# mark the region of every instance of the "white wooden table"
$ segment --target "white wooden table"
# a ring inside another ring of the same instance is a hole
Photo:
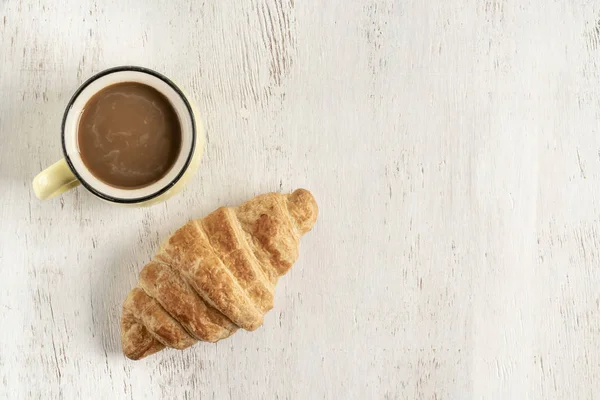
[[[549,0],[320,0],[154,1],[0,0],[0,399],[591,399],[600,397],[600,1]],[[183,352],[169,350],[135,363],[120,354],[119,320],[122,301],[162,239],[189,219],[199,217],[220,205],[234,205],[264,191],[289,191],[299,186],[312,190],[320,204],[320,221],[302,243],[300,260],[277,287],[275,306],[258,332],[241,332],[217,344],[199,344]],[[197,101],[208,129],[208,143],[201,169],[183,193],[163,204],[143,210],[107,206],[81,188],[51,201],[35,200],[29,182],[40,169],[60,158],[59,128],[63,109],[75,88],[96,71],[122,64],[146,65],[179,81]]]

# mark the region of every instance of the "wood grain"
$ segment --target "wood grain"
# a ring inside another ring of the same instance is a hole
[[[421,399],[596,398],[600,371],[600,124],[600,1],[485,0],[405,1],[382,0],[301,2],[290,0],[210,2],[120,0],[6,1],[0,1],[0,290],[0,397],[13,399],[162,398],[203,399]],[[162,239],[191,218],[201,217],[219,205],[234,205],[265,191],[289,191],[298,187],[310,188],[320,203],[321,216],[314,230],[302,240],[300,260],[277,288],[275,306],[259,330],[180,352],[168,350],[140,362],[127,361],[120,353],[118,325],[122,301]],[[197,101],[207,127],[207,150],[199,172],[182,195],[149,209],[122,209],[101,202],[80,188],[48,202],[34,199],[29,180],[41,169],[60,158],[59,127],[63,109],[76,87],[96,71],[122,64],[137,64],[160,70],[181,84]]]

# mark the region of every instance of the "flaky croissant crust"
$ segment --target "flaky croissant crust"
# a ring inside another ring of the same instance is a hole
[[[262,325],[264,314],[273,307],[274,289],[279,277],[285,274],[297,258],[300,237],[311,229],[318,215],[318,207],[311,193],[303,188],[288,195],[273,193],[258,196],[237,207],[222,207],[202,219],[191,221],[172,234],[163,244],[154,257],[141,271],[138,285],[129,294],[123,305],[121,324],[121,337],[124,355],[132,359],[140,359],[168,347],[184,349],[199,341],[215,342],[231,335],[240,327],[252,331]]]

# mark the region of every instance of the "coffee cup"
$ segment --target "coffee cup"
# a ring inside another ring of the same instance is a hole
[[[33,189],[38,199],[48,199],[61,194],[81,184],[94,195],[105,201],[116,204],[144,206],[151,205],[167,199],[181,190],[198,168],[204,148],[204,127],[190,100],[176,84],[162,74],[147,68],[131,66],[113,68],[100,72],[81,85],[69,101],[62,120],[61,139],[64,158],[38,174],[33,181]]]

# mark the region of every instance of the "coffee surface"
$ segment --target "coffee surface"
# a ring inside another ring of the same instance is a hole
[[[79,152],[85,164],[92,174],[105,183],[114,187],[132,189],[147,186],[159,180],[166,175],[177,159],[181,148],[181,128],[176,112],[166,97],[152,87],[139,83],[127,82],[112,85],[103,89],[93,96],[86,105],[79,120],[78,139]]]

